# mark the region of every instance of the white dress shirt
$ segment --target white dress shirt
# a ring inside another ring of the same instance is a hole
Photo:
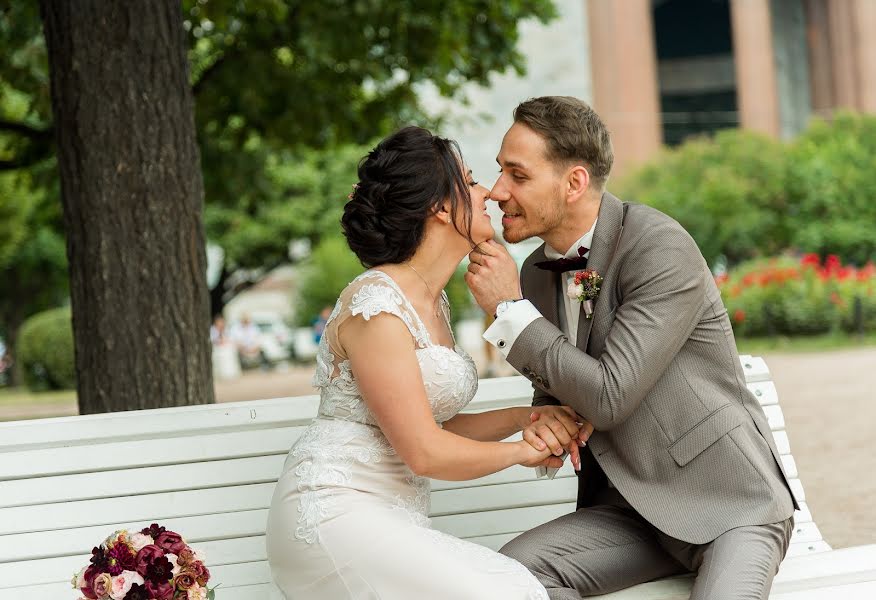
[[[530,323],[543,315],[527,299],[515,303],[499,316],[489,328],[483,334],[484,339],[499,349],[503,356],[507,358],[515,340]],[[581,303],[577,300],[569,297],[566,292],[569,283],[574,276],[574,272],[561,273],[559,293],[563,299],[565,309],[564,322],[559,324],[568,337],[572,344],[576,344]],[[592,227],[575,243],[568,250],[565,255],[545,244],[545,255],[548,260],[563,258],[578,258],[578,247],[584,246],[589,250],[583,255],[588,258],[596,224],[596,220]]]

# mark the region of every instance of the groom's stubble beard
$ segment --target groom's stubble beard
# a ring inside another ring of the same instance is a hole
[[[537,205],[536,209],[526,212],[525,223],[510,230],[503,226],[503,239],[509,243],[518,243],[533,237],[542,237],[547,233],[561,226],[565,217],[564,205],[560,185],[558,184],[547,202]]]

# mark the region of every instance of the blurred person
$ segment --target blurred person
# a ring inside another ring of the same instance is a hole
[[[342,225],[349,246],[368,269],[343,290],[321,338],[314,384],[321,391],[318,415],[289,452],[273,496],[266,531],[267,554],[274,580],[287,598],[407,600],[411,598],[460,599],[546,600],[548,596],[541,584],[519,563],[496,552],[432,529],[429,522],[430,478],[450,480],[475,479],[515,465],[541,465],[552,456],[550,448],[534,436],[532,423],[542,421],[585,439],[589,428],[581,425],[573,411],[561,407],[515,408],[472,414],[458,414],[476,393],[478,377],[473,361],[454,341],[444,287],[472,246],[492,238],[494,232],[485,208],[488,191],[473,180],[454,142],[410,126],[385,138],[359,163],[358,182],[344,210]],[[499,442],[526,428],[524,441]],[[574,462],[578,446],[570,444]],[[550,464],[563,464],[556,456]]]
[[[327,322],[331,315],[332,311],[332,306],[326,306],[321,310],[319,314],[314,320],[312,326],[314,343],[319,344]]]
[[[546,587],[552,600],[570,600],[607,593],[658,578],[691,571],[696,573],[691,600],[765,599],[788,547],[796,507],[764,411],[747,388],[728,316],[712,275],[694,240],[677,222],[650,207],[621,201],[605,190],[613,159],[610,137],[601,119],[586,103],[571,97],[540,97],[519,104],[499,150],[500,175],[489,195],[501,207],[504,239],[512,244],[536,236],[545,242],[526,259],[519,275],[511,254],[497,242],[484,243],[471,253],[466,280],[481,308],[497,319],[484,335],[513,365],[533,382],[535,406],[563,403],[596,427],[581,455],[577,511],[531,530],[510,541],[501,551],[526,565]],[[564,431],[551,432],[535,426],[551,447],[560,448],[570,439]]]
[[[225,318],[221,315],[216,315],[210,329],[210,337],[212,345],[223,345],[230,342],[227,336]]]
[[[243,314],[239,322],[232,326],[229,335],[230,340],[235,344],[240,358],[241,366],[244,368],[248,366],[260,366],[264,369],[268,368],[268,362],[262,351],[261,344],[261,334],[257,326],[252,320],[248,314]]]

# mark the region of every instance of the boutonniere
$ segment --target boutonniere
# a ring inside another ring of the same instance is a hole
[[[594,269],[586,269],[575,273],[572,281],[570,281],[567,290],[567,295],[571,298],[580,301],[585,312],[586,318],[590,319],[592,316],[595,302],[599,294],[601,285],[603,281],[603,277]]]

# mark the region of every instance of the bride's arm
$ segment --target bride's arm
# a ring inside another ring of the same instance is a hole
[[[510,408],[494,410],[473,414],[458,414],[443,423],[444,429],[467,438],[480,441],[499,441],[522,430],[531,423],[530,415],[533,411],[531,407],[515,407]]]
[[[471,439],[482,441],[495,441],[502,440],[513,434],[525,430],[533,421],[532,414],[537,414],[540,422],[554,432],[556,436],[566,442],[576,439],[581,427],[578,423],[578,417],[571,408],[550,405],[539,407],[518,407],[494,410],[473,414],[459,414],[443,423],[444,429]]]
[[[401,458],[417,475],[446,480],[468,480],[491,474],[516,464],[534,466],[550,456],[550,450],[537,451],[528,442],[484,442],[472,440],[441,428],[434,420],[409,332],[400,320],[388,314],[380,314],[367,319],[350,319],[341,326],[339,336],[363,398],[388,440]]]

